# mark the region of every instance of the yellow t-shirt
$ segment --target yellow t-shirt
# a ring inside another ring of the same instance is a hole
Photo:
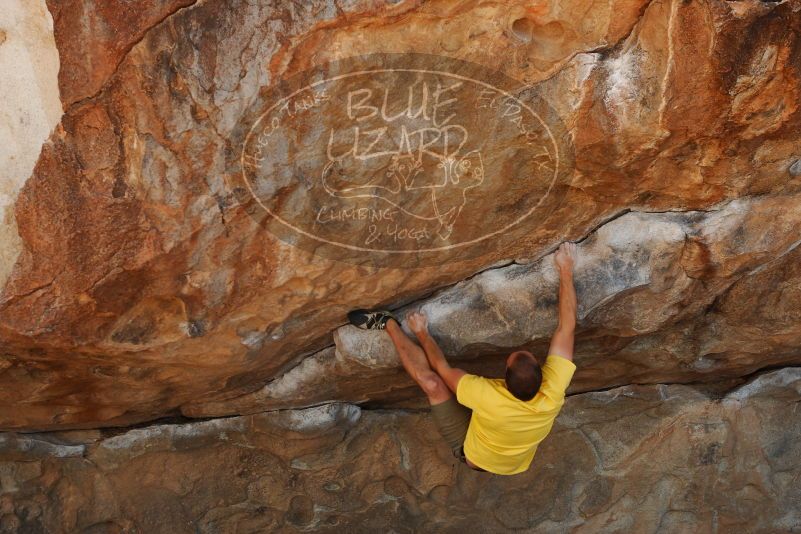
[[[542,369],[542,384],[534,398],[528,401],[519,400],[507,390],[503,379],[492,379],[470,374],[464,375],[457,384],[457,401],[473,410],[464,445],[465,456],[475,465],[495,474],[513,475],[527,470],[532,461],[538,445],[548,434],[559,411],[564,403],[565,392],[576,368],[572,361],[553,354],[548,356]]]

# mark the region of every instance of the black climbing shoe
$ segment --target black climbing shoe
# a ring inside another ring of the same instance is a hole
[[[388,311],[370,311],[363,309],[359,309],[349,312],[347,315],[349,322],[353,325],[361,329],[370,330],[384,330],[389,319],[397,319],[393,314]]]

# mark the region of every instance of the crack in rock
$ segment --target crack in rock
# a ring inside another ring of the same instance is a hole
[[[615,371],[624,373],[611,353],[606,363],[593,354],[598,330],[616,334],[626,341],[646,340],[673,325],[703,312],[736,281],[787,255],[794,245],[788,242],[801,228],[801,213],[797,196],[781,197],[763,196],[725,202],[706,210],[650,212],[627,210],[603,222],[580,240],[574,278],[579,299],[577,364],[576,392],[609,387],[592,376],[582,383],[582,373],[599,369],[615,387],[626,381],[602,369],[608,365]],[[512,263],[484,270],[423,300],[413,302],[396,311],[402,317],[416,309],[427,314],[432,335],[456,365],[466,365],[521,346],[544,349],[556,325],[558,279],[550,253],[528,264]],[[188,404],[182,408],[184,415],[207,416],[233,412],[252,413],[271,406],[292,407],[333,400],[353,402],[375,401],[393,390],[391,381],[406,380],[392,344],[383,332],[363,331],[347,325],[334,332],[335,348],[328,348],[299,361],[297,365],[256,392],[226,401]],[[646,374],[641,382],[659,383],[678,364],[673,360],[637,361]],[[784,227],[780,239],[764,240],[759,225],[776,210],[783,213],[775,223]],[[689,353],[705,376],[713,374],[720,361]]]

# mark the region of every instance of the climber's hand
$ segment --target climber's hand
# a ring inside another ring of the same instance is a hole
[[[409,315],[407,319],[407,323],[411,331],[416,334],[420,333],[427,332],[427,320],[426,316],[422,313],[418,312],[414,312]]]
[[[576,257],[576,246],[574,243],[564,242],[559,247],[554,257],[554,261],[560,272],[572,272]]]

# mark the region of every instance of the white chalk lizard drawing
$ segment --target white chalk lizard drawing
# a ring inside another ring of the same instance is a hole
[[[415,219],[437,223],[437,235],[445,241],[451,234],[455,223],[467,203],[467,192],[484,182],[484,169],[482,157],[478,150],[474,150],[461,157],[454,156],[437,158],[432,165],[424,165],[423,154],[398,154],[392,155],[384,173],[360,185],[354,185],[355,181],[350,179],[340,159],[329,162],[322,171],[322,182],[325,189],[331,196],[339,198],[379,198]],[[420,193],[429,196],[429,201],[420,201]]]

